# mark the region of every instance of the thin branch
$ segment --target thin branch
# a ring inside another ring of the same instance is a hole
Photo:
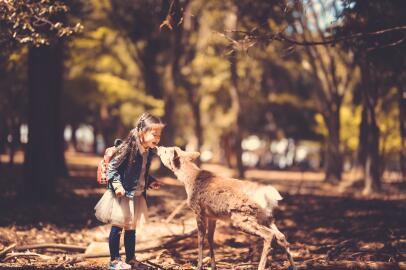
[[[15,243],[13,244],[12,244],[9,246],[3,249],[0,253],[0,258],[4,256],[10,251],[14,249],[16,245],[16,243]]]
[[[43,244],[36,244],[21,246],[14,248],[17,251],[21,251],[35,249],[42,249],[53,248],[67,250],[82,252],[86,251],[86,247],[77,246],[77,245],[58,244],[54,243],[45,243]]]
[[[159,28],[161,29],[165,26],[166,26],[171,30],[173,30],[172,21],[173,21],[173,17],[175,14],[174,10],[175,2],[177,2],[176,4],[180,4],[178,2],[177,0],[173,0],[170,2],[170,6],[166,17],[162,23],[160,24]]]
[[[406,262],[381,262],[371,261],[363,262],[343,260],[344,261],[333,261],[322,263],[324,262],[308,263],[304,263],[304,265],[299,265],[298,269],[328,269],[334,270],[337,269],[348,269],[371,270],[394,270],[392,269],[406,270]]]
[[[378,31],[366,33],[358,33],[350,35],[340,37],[332,38],[323,38],[326,40],[316,41],[299,41],[288,37],[284,34],[280,32],[275,34],[268,35],[268,39],[274,39],[280,41],[285,41],[289,43],[302,46],[323,45],[330,44],[334,44],[338,42],[354,39],[367,37],[378,36],[386,33],[400,31],[404,31],[406,30],[406,26],[400,26],[391,28],[385,29],[383,29]]]
[[[41,254],[30,252],[18,253],[18,252],[16,253],[10,253],[2,260],[3,262],[7,261],[12,258],[21,257],[36,257],[41,259],[47,261],[54,259],[54,257]]]
[[[187,233],[179,235],[175,235],[175,236],[167,240],[162,242],[156,243],[152,246],[137,249],[136,251],[139,252],[153,251],[154,250],[164,249],[173,244],[177,242],[192,236],[197,233],[197,229],[195,229]],[[107,252],[100,252],[96,253],[82,254],[70,257],[58,266],[62,266],[66,264],[72,264],[80,262],[85,260],[86,259],[94,258],[109,257],[111,253]],[[120,251],[120,255],[126,254],[125,253],[125,251]]]
[[[255,34],[250,31],[232,30],[223,32],[235,33],[244,35],[244,37],[240,39],[232,39],[226,35],[219,33],[234,43],[248,40],[253,41],[270,41],[275,40],[301,46],[310,46],[325,45],[334,44],[343,41],[360,38],[370,37],[382,35],[386,33],[394,32],[398,31],[400,32],[406,30],[406,25],[379,30],[374,32],[362,33],[357,33],[345,36],[337,37],[321,37],[321,40],[316,41],[312,40],[311,41],[303,40],[297,40],[289,37],[283,33],[285,31],[286,27],[275,33],[265,34]]]
[[[367,52],[373,51],[379,49],[390,47],[392,47],[396,46],[400,44],[406,40],[406,36],[405,36],[400,39],[394,42],[387,44],[377,47],[372,47],[367,49]]]

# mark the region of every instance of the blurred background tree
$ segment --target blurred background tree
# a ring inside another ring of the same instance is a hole
[[[177,145],[202,152],[202,161],[220,162],[237,169],[242,178],[247,167],[304,170],[324,170],[326,182],[337,183],[343,179],[343,172],[358,168],[364,172],[365,194],[379,190],[381,177],[385,170],[405,171],[405,52],[405,23],[402,1],[313,0],[299,1],[233,1],[173,0],[93,1],[1,1],[0,6],[0,151],[9,153],[11,163],[18,147],[25,151],[26,176],[19,192],[36,200],[50,198],[55,191],[58,177],[66,172],[63,152],[68,149],[99,154],[118,137],[125,137],[142,111],[148,111],[163,118],[167,125],[162,140],[163,145]],[[28,128],[28,139],[20,142]]]
[[[63,68],[63,57],[62,38],[80,30],[81,24],[72,25],[66,23],[66,14],[69,10],[68,4],[58,1],[1,1],[0,6],[0,27],[1,31],[0,42],[2,46],[2,58],[18,57],[21,63],[26,62],[16,73],[24,72],[28,74],[16,82],[27,84],[25,93],[28,97],[28,108],[24,118],[18,120],[17,114],[24,112],[17,109],[24,104],[24,98],[16,100],[16,90],[12,90],[14,86],[14,80],[4,86],[8,93],[14,92],[8,102],[17,112],[9,118],[9,132],[11,145],[15,145],[19,135],[17,131],[22,123],[22,119],[26,119],[28,126],[28,142],[25,154],[25,166],[26,174],[23,181],[20,185],[20,195],[36,200],[49,198],[55,194],[56,176],[66,173],[63,144],[63,128],[60,119],[60,100],[59,96],[61,92]],[[28,52],[22,48],[23,44],[29,45]]]

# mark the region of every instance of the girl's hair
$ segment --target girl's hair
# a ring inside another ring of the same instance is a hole
[[[159,117],[154,116],[146,112],[139,117],[136,123],[135,128],[130,131],[126,139],[119,145],[117,150],[115,154],[115,158],[117,158],[119,162],[116,162],[116,170],[128,157],[127,168],[134,165],[136,154],[138,151],[138,145],[137,140],[139,140],[139,133],[144,132],[155,126],[161,127],[163,128],[165,126]]]

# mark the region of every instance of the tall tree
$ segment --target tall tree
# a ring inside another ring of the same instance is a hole
[[[29,141],[26,154],[26,172],[25,179],[22,189],[23,195],[36,200],[41,199],[50,199],[55,193],[56,183],[56,179],[60,172],[61,166],[63,162],[62,130],[60,118],[60,96],[62,84],[62,72],[63,64],[61,43],[50,46],[32,47],[29,52],[28,65],[29,104],[28,121],[29,134],[28,139]]]
[[[364,193],[367,194],[379,190],[380,184],[380,178],[383,171],[382,153],[380,151],[380,127],[377,121],[378,113],[377,106],[381,101],[383,96],[387,95],[392,87],[398,87],[401,92],[398,82],[403,80],[405,73],[404,68],[406,61],[404,35],[401,31],[388,31],[392,29],[402,29],[406,24],[406,20],[403,15],[405,11],[404,2],[399,0],[385,1],[369,1],[347,0],[344,4],[344,8],[342,13],[343,25],[338,32],[345,35],[351,35],[362,32],[378,32],[382,29],[390,29],[386,31],[380,31],[380,35],[369,35],[354,42],[347,42],[347,46],[353,50],[362,71],[363,119],[360,128],[360,162],[364,168],[365,180],[365,186]],[[402,116],[403,109],[399,106],[399,125],[401,140],[404,136],[402,132],[403,121]],[[400,106],[402,103],[402,96],[398,94]],[[400,145],[401,153],[404,146]],[[399,159],[402,163],[402,153]],[[400,167],[405,166],[401,163]]]
[[[170,12],[173,1],[166,1],[156,0],[154,1],[134,1],[124,2],[110,1],[110,17],[114,27],[122,32],[133,46],[132,54],[131,56],[138,65],[143,74],[144,84],[147,93],[151,94],[154,98],[163,100],[165,105],[163,119],[167,125],[165,129],[165,135],[162,139],[162,144],[173,144],[175,139],[176,122],[174,118],[175,114],[175,106],[177,91],[173,76],[173,65],[177,62],[174,52],[175,37],[171,33],[170,29],[161,24],[166,18],[172,22],[167,25],[177,24],[180,20],[180,13],[173,14]],[[168,11],[172,17],[168,18]]]
[[[68,36],[80,29],[80,23],[73,27],[66,26],[64,22],[64,16],[68,11],[66,4],[59,1],[42,1],[38,2],[16,1],[1,1],[0,6],[1,13],[0,20],[1,28],[7,30],[1,36],[0,42],[7,43],[27,44],[31,45],[28,55],[28,89],[29,93],[28,126],[29,138],[25,161],[26,173],[18,194],[36,201],[49,199],[55,194],[56,178],[61,172],[66,171],[63,152],[63,135],[59,117],[59,97],[62,80],[62,47],[58,40],[63,36]],[[56,44],[49,47],[52,43]]]

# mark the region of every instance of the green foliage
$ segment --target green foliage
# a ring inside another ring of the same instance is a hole
[[[140,113],[146,110],[164,117],[166,97],[173,96],[174,102],[173,117],[177,144],[184,145],[195,139],[193,106],[199,106],[205,147],[214,148],[222,134],[230,131],[237,120],[237,111],[230,91],[233,87],[230,69],[230,58],[236,51],[237,63],[237,78],[242,116],[240,120],[242,137],[255,134],[267,139],[283,137],[321,141],[330,135],[326,119],[333,100],[338,96],[342,101],[340,110],[341,150],[355,152],[358,146],[361,107],[354,100],[357,96],[356,86],[361,78],[357,60],[363,55],[359,50],[343,46],[294,47],[276,41],[250,39],[247,32],[259,36],[284,30],[295,38],[317,39],[320,35],[315,27],[297,27],[299,15],[306,15],[289,1],[180,1],[191,15],[190,21],[183,21],[172,30],[158,28],[166,16],[169,1],[86,1],[87,9],[80,12],[69,10],[71,2],[53,1],[4,1],[0,3],[0,44],[8,44],[12,49],[0,52],[1,87],[0,109],[5,112],[13,94],[21,98],[21,104],[25,104],[24,89],[26,52],[18,48],[17,43],[48,44],[59,37],[73,34],[83,27],[81,35],[75,35],[67,44],[65,64],[66,68],[62,108],[64,120],[68,123],[87,123],[114,131],[130,128]],[[384,97],[377,108],[382,139],[381,148],[393,154],[400,146],[399,128],[395,86],[404,81],[405,73],[401,68],[405,58],[396,47],[388,53],[377,49],[371,54],[380,87],[384,90],[378,94]],[[343,13],[343,23],[355,32],[365,26],[371,31],[381,27],[391,26],[388,17],[374,23],[381,11],[396,16],[396,22],[401,23],[399,3],[385,4],[375,1],[367,2],[348,0]],[[366,40],[360,48],[368,48],[373,40]],[[175,76],[178,67],[182,80]],[[19,106],[20,114],[24,116],[24,108]],[[390,41],[395,40],[397,36],[389,36]],[[81,24],[72,23],[80,18]],[[337,28],[331,33],[340,33]]]
[[[25,44],[25,43],[32,44],[37,46],[46,44],[50,44],[52,40],[66,36],[70,36],[74,33],[79,32],[83,26],[79,23],[73,26],[67,25],[64,21],[64,17],[69,11],[68,6],[62,1],[53,1],[49,0],[37,1],[13,0],[4,0],[0,2],[0,29],[2,34],[0,36],[0,44],[15,41]]]
[[[21,48],[13,52],[9,52],[9,54],[3,54],[4,60],[0,66],[0,74],[2,74],[0,81],[0,114],[2,114],[9,123],[18,124],[23,123],[27,118],[26,111],[28,100],[27,89],[24,83],[26,79],[26,73],[27,51],[25,48]]]
[[[67,121],[83,121],[95,125],[121,125],[131,129],[135,121],[142,112],[147,110],[158,116],[162,116],[164,107],[162,100],[157,99],[147,94],[138,65],[131,54],[137,44],[128,44],[128,41],[115,30],[107,26],[91,27],[93,20],[83,22],[92,30],[84,32],[83,36],[72,40],[69,44],[69,58],[66,65],[68,69],[67,84],[65,88],[65,95],[70,97],[68,100],[70,104],[67,109],[66,115],[70,114],[73,117],[68,117]],[[107,116],[104,112],[107,107]],[[76,113],[81,112],[81,116]]]

